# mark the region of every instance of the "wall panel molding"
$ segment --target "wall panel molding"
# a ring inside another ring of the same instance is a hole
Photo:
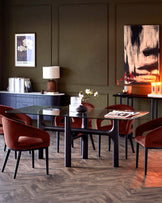
[[[108,49],[109,45],[108,40],[108,4],[69,4],[67,5],[60,5],[59,10],[59,64],[62,65],[66,75],[63,75],[67,78],[61,82],[66,83],[67,79],[70,84],[74,84],[78,85],[89,84],[108,85],[108,75],[109,71],[108,60]],[[74,62],[70,63],[69,59],[73,57],[77,59],[75,65]],[[101,80],[100,74],[104,74]],[[73,79],[73,74],[76,76]],[[93,77],[91,76],[93,71]],[[87,18],[89,21],[88,23]]]
[[[29,77],[35,83],[43,82],[41,87],[35,86],[33,90],[36,90],[43,87],[43,83],[46,84],[46,81],[42,79],[42,67],[45,65],[51,65],[52,57],[52,52],[51,54],[52,47],[51,40],[52,42],[51,17],[51,5],[45,5],[30,5],[26,6],[22,5],[16,6],[18,5],[13,5],[8,7],[8,14],[7,18],[8,22],[8,26],[6,28],[6,36],[5,40],[7,49],[6,50],[5,58],[5,62],[4,66],[9,68],[5,69],[4,70],[5,79],[8,83],[8,77]],[[14,66],[14,33],[36,33],[36,68],[18,67]],[[7,85],[6,83],[4,88],[5,90]],[[10,60],[6,59],[10,58]]]

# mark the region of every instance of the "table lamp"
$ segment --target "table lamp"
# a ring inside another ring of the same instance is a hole
[[[43,67],[43,79],[48,79],[47,86],[47,92],[56,92],[56,83],[55,79],[61,78],[60,77],[60,67],[58,66],[45,66],[47,67]]]

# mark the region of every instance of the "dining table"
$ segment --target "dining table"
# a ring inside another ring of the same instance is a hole
[[[119,167],[119,139],[118,141],[119,135],[119,120],[127,120],[136,119],[145,116],[150,112],[141,111],[137,112],[124,112],[126,113],[130,113],[129,115],[125,114],[121,114],[121,112],[112,113],[114,110],[100,108],[96,108],[91,111],[79,112],[75,110],[71,111],[69,106],[46,106],[34,105],[7,111],[7,113],[25,114],[32,115],[36,115],[37,119],[37,127],[44,130],[51,131],[57,131],[64,132],[64,159],[65,167],[71,167],[71,156],[72,134],[74,132],[80,134],[82,134],[81,139],[82,145],[81,143],[82,151],[81,149],[83,159],[88,159],[88,134],[103,135],[110,136],[113,141],[113,167]],[[99,130],[95,128],[95,126],[91,129],[88,128],[88,119],[98,119],[113,120],[112,129],[107,131],[105,130]],[[64,127],[55,126],[53,123],[47,124],[49,123],[44,122],[44,117],[46,117],[49,116],[53,119],[57,116],[63,117],[65,123]],[[79,117],[78,118],[82,119],[82,128],[71,128],[71,119],[75,117]],[[38,157],[43,159],[43,151],[39,150]]]

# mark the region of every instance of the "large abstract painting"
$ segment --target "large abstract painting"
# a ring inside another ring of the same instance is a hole
[[[158,80],[160,76],[160,56],[159,29],[159,25],[125,25],[124,28],[124,70],[127,77],[131,76],[129,82],[130,83],[149,83]]]

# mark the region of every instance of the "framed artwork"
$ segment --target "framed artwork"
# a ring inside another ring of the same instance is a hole
[[[29,33],[25,34],[15,34],[15,66],[18,67],[35,67],[35,33]]]
[[[159,80],[160,76],[160,51],[159,30],[159,25],[124,25],[124,70],[127,77],[131,76],[129,83],[135,83],[135,84],[139,83],[148,84],[155,81]]]

